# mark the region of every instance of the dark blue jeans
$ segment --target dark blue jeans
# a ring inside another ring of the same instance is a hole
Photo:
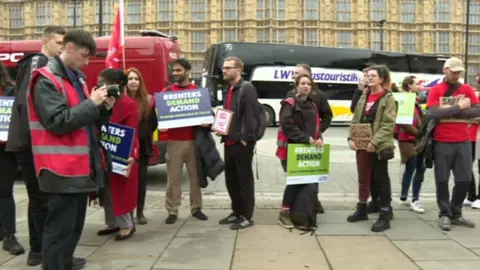
[[[402,178],[401,197],[400,195],[401,200],[406,200],[408,196],[408,192],[411,184],[412,184],[412,200],[414,201],[419,199],[419,195],[422,183],[424,179],[425,165],[423,156],[419,155],[414,155],[406,162],[405,166],[405,170]],[[413,183],[411,182],[413,178]]]

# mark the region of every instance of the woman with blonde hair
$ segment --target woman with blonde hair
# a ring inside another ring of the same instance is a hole
[[[153,134],[156,129],[157,131],[158,123],[157,116],[155,110],[155,101],[153,96],[149,94],[146,88],[144,80],[139,70],[135,68],[129,68],[125,73],[128,78],[127,89],[126,94],[134,100],[136,101],[139,109],[139,120],[138,135],[140,148],[139,167],[139,177],[138,198],[136,216],[138,224],[143,225],[148,223],[148,221],[144,214],[144,209],[146,197],[146,192],[147,170],[150,157],[156,155],[157,148],[153,144]]]

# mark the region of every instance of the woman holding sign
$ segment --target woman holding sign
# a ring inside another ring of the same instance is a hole
[[[296,96],[292,98],[287,98],[282,101],[282,106],[280,112],[280,125],[278,135],[278,146],[276,154],[280,159],[283,170],[286,172],[287,168],[287,151],[288,143],[307,144],[312,144],[319,147],[323,146],[323,141],[321,137],[320,128],[319,116],[317,108],[314,102],[309,96],[311,90],[314,83],[311,77],[305,74],[295,77]],[[292,222],[290,209],[294,200],[298,190],[305,185],[287,185],[285,188],[278,222],[280,226],[289,229],[294,228],[294,223]],[[311,202],[315,205],[315,200]]]
[[[422,124],[424,116],[421,107],[418,103],[415,103],[414,112],[414,118],[411,125],[405,124],[395,126],[398,133],[398,143],[401,156],[401,162],[406,166],[403,174],[401,188],[400,203],[406,205],[410,206],[412,210],[418,213],[424,213],[425,211],[419,199],[420,190],[424,179],[425,167],[424,157],[416,152],[416,138],[418,131]],[[403,91],[417,93],[420,89],[416,82],[416,76],[408,76],[403,79],[402,86]],[[407,201],[410,185],[412,185],[412,199],[411,204]]]
[[[368,219],[367,208],[367,202],[370,190],[370,186],[373,182],[378,193],[379,199],[380,211],[378,220],[374,223],[371,229],[374,232],[380,232],[390,228],[390,220],[393,214],[391,208],[391,187],[388,169],[388,160],[392,159],[394,154],[394,146],[393,135],[396,119],[396,101],[390,89],[391,85],[390,73],[387,67],[383,65],[376,65],[369,68],[367,72],[367,82],[369,89],[362,94],[355,109],[351,124],[348,142],[351,149],[356,151],[359,187],[359,200],[356,211],[346,219],[350,222],[355,222]]]
[[[117,233],[115,240],[125,240],[131,237],[135,232],[135,230],[130,213],[134,210],[137,204],[138,176],[138,166],[137,161],[139,156],[137,131],[135,132],[133,140],[133,145],[128,163],[127,173],[128,177],[115,173],[110,173],[109,181],[103,195],[103,204],[105,211],[105,217],[107,226],[103,229],[97,232],[99,236],[113,233]],[[121,70],[111,69],[104,69],[99,76],[99,82],[108,86],[116,84],[121,91],[120,95],[117,99],[110,122],[132,128],[138,131],[139,116],[137,103],[125,94],[124,90],[128,80],[126,75]]]

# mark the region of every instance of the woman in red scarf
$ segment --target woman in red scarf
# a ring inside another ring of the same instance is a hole
[[[100,199],[103,200],[102,205],[105,209],[105,213],[106,227],[98,232],[97,235],[107,235],[113,233],[117,233],[115,240],[125,240],[131,237],[135,232],[135,230],[130,213],[134,210],[137,204],[138,176],[138,165],[139,149],[137,133],[139,120],[138,107],[135,101],[126,95],[123,90],[124,90],[127,82],[127,78],[121,70],[111,69],[104,69],[99,76],[99,82],[107,85],[118,84],[122,91],[119,98],[118,98],[109,122],[135,128],[135,132],[128,170],[129,176],[125,177],[119,174],[114,173],[110,173],[108,182]]]

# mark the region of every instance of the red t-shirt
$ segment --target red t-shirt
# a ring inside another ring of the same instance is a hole
[[[444,142],[460,142],[471,141],[471,132],[469,126],[471,125],[468,123],[444,123],[442,122],[437,124],[434,130],[433,139],[437,141]],[[444,96],[449,87],[446,82],[443,82],[431,88],[429,91],[427,102],[427,107],[440,106],[440,98]],[[478,100],[474,90],[470,85],[462,84],[451,96],[453,97],[461,95],[470,98],[472,105],[477,104]]]
[[[385,91],[381,91],[378,93],[373,93],[371,92],[368,96],[368,97],[365,108],[365,113],[368,113],[374,104],[376,102],[381,98],[384,92]]]
[[[168,129],[167,133],[168,135],[168,139],[171,140],[186,141],[195,139],[195,131],[193,126],[191,127],[185,127]],[[198,87],[194,84],[193,83],[186,86],[181,86],[176,84],[172,84],[170,87],[172,92],[197,89]],[[167,87],[161,91],[163,92],[167,91]]]
[[[227,98],[225,104],[225,108],[226,110],[230,110],[232,97],[233,95],[233,87],[231,86],[228,90]],[[232,145],[236,143],[235,141],[224,141],[225,145]]]

